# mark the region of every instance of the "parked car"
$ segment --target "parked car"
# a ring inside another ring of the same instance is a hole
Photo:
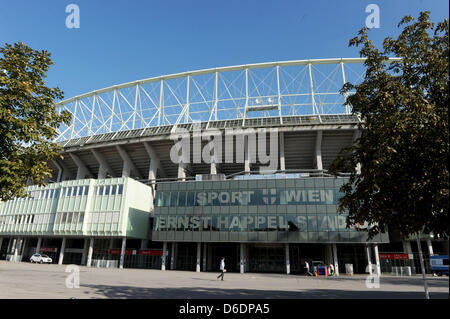
[[[52,258],[44,254],[35,254],[30,257],[30,262],[33,263],[52,263]]]

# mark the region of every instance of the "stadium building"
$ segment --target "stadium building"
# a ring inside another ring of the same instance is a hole
[[[339,189],[347,180],[345,175],[334,177],[326,172],[342,148],[352,145],[358,137],[360,120],[344,103],[345,96],[339,92],[344,82],[358,83],[364,74],[362,58],[275,62],[217,68],[163,76],[123,84],[84,94],[58,103],[57,109],[70,111],[73,117],[71,125],[61,127],[57,141],[63,149],[63,160],[48,161],[53,173],[46,187],[31,185],[26,189],[31,196],[0,203],[0,258],[15,262],[26,261],[37,252],[50,256],[54,263],[85,265],[95,267],[128,267],[172,270],[217,271],[220,258],[225,256],[227,270],[233,272],[261,272],[300,273],[304,271],[304,261],[319,261],[335,265],[337,272],[346,272],[350,263],[355,273],[365,273],[367,265],[375,265],[374,272],[389,272],[395,265],[418,267],[417,248],[414,241],[399,241],[394,232],[380,234],[368,242],[366,232],[346,227],[345,214],[338,214]],[[427,248],[425,255],[448,252],[447,242],[435,238],[423,237],[423,248]]]

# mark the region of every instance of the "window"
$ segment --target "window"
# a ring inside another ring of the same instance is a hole
[[[105,218],[105,222],[107,223],[111,223],[112,221],[112,212],[107,212]]]
[[[78,195],[76,196],[81,196],[83,193],[83,187],[79,187],[78,190]]]
[[[163,200],[163,205],[164,207],[168,207],[170,203],[170,192],[162,192]]]
[[[82,212],[79,214],[79,218],[78,223],[82,224],[84,220],[84,212]]]
[[[113,185],[112,187],[111,185],[111,195],[116,195],[116,191],[117,185]]]
[[[123,185],[119,185],[118,188],[118,190],[117,195],[121,195],[123,191]]]
[[[78,214],[79,214],[78,212],[74,212],[73,214],[71,223],[73,224],[77,223],[78,219]]]
[[[98,212],[99,216],[98,222],[100,223],[104,223],[105,221],[105,215],[107,214],[103,213],[99,213]]]
[[[156,197],[156,204],[155,202],[156,207],[162,207],[163,205],[163,197],[161,192],[157,192]]]
[[[103,194],[104,188],[105,187],[102,186],[98,187],[98,191],[97,195],[102,196]]]
[[[186,192],[179,192],[178,202],[178,206],[180,207],[184,207],[186,203]]]
[[[98,223],[98,221],[99,213],[92,213],[91,222],[94,223]]]
[[[449,259],[443,259],[443,265],[449,265]]]
[[[54,198],[59,198],[60,193],[60,189],[56,189],[54,193]]]
[[[170,202],[170,206],[173,207],[177,206],[178,198],[178,192],[171,192]]]
[[[187,193],[186,206],[194,206],[195,204],[195,192],[189,192]]]
[[[85,186],[84,189],[84,195],[88,195],[89,187],[90,186]]]
[[[114,223],[118,223],[119,221],[119,212],[114,212],[112,216],[112,222]]]
[[[110,195],[110,186],[105,186],[105,195]]]
[[[317,216],[315,215],[308,215],[307,219],[308,221],[308,232],[316,232],[317,230]]]

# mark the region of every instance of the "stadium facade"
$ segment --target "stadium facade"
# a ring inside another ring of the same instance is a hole
[[[360,119],[343,104],[345,96],[338,92],[346,81],[357,83],[363,74],[362,59],[326,59],[266,63],[200,70],[137,81],[92,92],[58,103],[58,110],[69,110],[73,116],[72,124],[61,128],[57,141],[63,148],[63,159],[48,161],[53,173],[46,187],[31,185],[27,188],[30,197],[0,203],[0,258],[12,261],[27,261],[32,254],[39,252],[52,256],[55,263],[107,267],[133,267],[169,270],[217,271],[220,257],[226,257],[228,271],[296,273],[304,271],[304,261],[320,261],[335,265],[337,272],[345,272],[347,264],[352,264],[354,271],[362,273],[373,263],[375,272],[391,271],[393,265],[417,265],[415,255],[417,248],[412,241],[399,241],[394,232],[380,234],[369,241],[365,232],[346,227],[345,214],[338,214],[339,189],[347,180],[346,176],[333,177],[326,172],[342,148],[352,145],[360,134]],[[446,241],[423,237],[428,253],[448,251]]]

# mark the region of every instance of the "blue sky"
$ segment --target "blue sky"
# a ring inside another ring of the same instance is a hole
[[[44,0],[38,1],[0,0],[0,45],[22,41],[36,49],[50,51],[55,64],[48,73],[48,85],[61,87],[67,98],[90,91],[117,84],[160,75],[213,67],[273,61],[316,58],[359,57],[358,49],[348,47],[348,41],[364,26],[367,15],[364,8],[372,2],[380,7],[380,28],[371,30],[370,37],[380,44],[385,36],[398,34],[397,24],[403,16],[408,14],[416,17],[420,11],[430,10],[432,21],[440,21],[448,17],[449,5],[447,0],[384,0],[298,1],[272,0],[182,1],[167,0],[163,1],[125,0],[106,1],[92,0]],[[66,16],[65,7],[72,2],[80,7],[80,29],[68,29],[65,25]]]

